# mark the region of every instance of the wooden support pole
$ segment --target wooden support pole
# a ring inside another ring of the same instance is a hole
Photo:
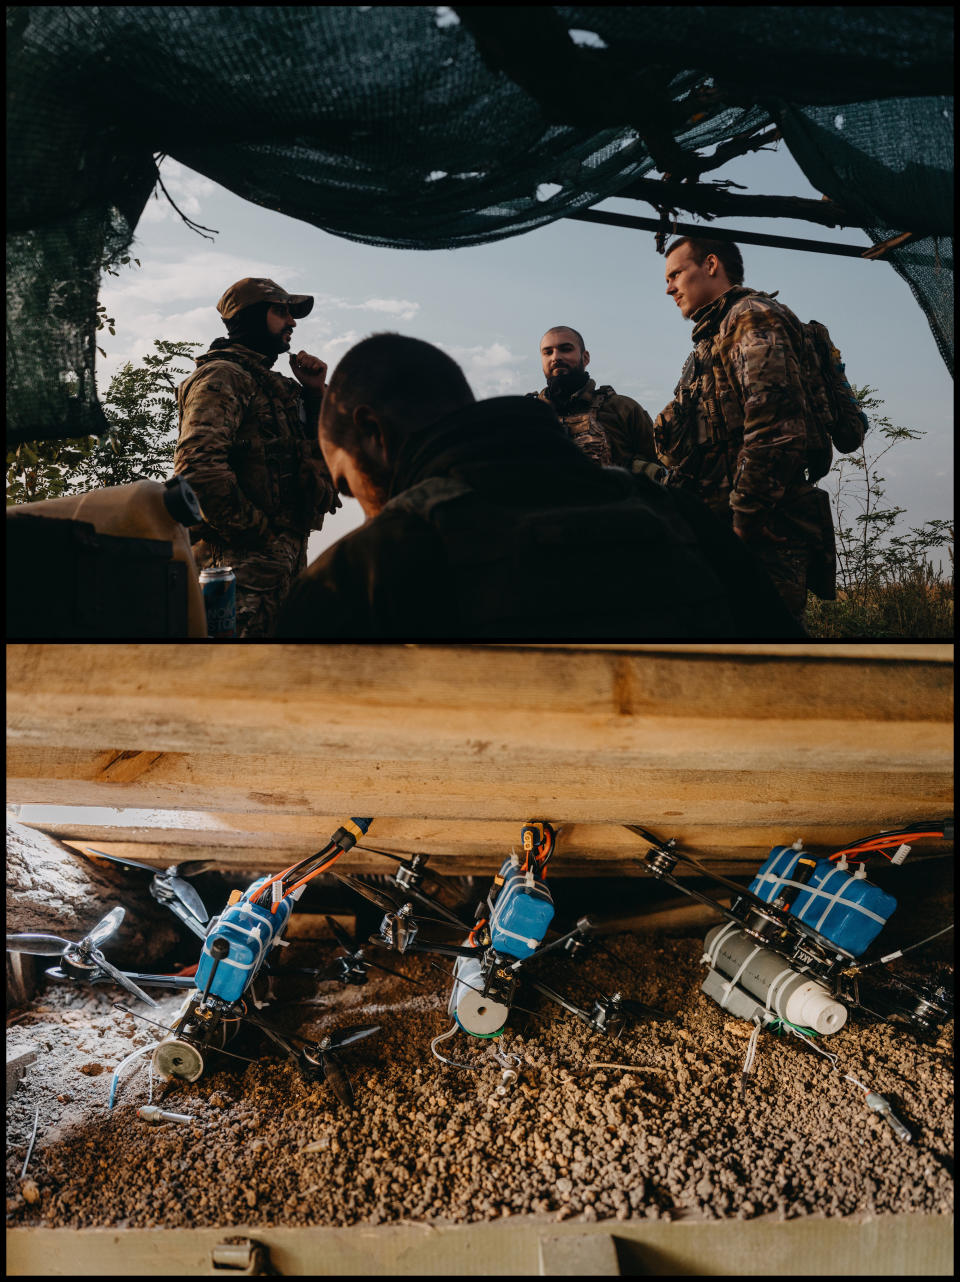
[[[731,241],[781,248],[794,249],[848,257],[864,257],[870,246],[859,247],[834,242],[816,241],[800,238],[779,236],[753,232],[738,231],[678,222],[673,224],[671,234]],[[655,231],[661,231],[661,221],[656,219],[589,209],[566,215],[570,219],[606,225]]]

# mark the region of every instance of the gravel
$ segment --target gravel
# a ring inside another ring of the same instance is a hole
[[[382,1031],[342,1053],[357,1099],[349,1110],[322,1083],[308,1084],[272,1043],[231,1044],[237,1052],[262,1055],[254,1064],[222,1059],[194,1084],[153,1085],[152,1102],[195,1118],[194,1124],[147,1125],[136,1112],[148,1099],[149,1054],[125,1068],[112,1112],[107,1106],[111,1074],[129,1052],[154,1043],[160,1030],[113,1007],[116,999],[162,1022],[171,1022],[183,999],[172,993],[153,1011],[112,989],[50,985],[31,1007],[8,1014],[8,1043],[36,1045],[39,1057],[7,1102],[7,1216],[9,1225],[134,1227],[377,1224],[399,1221],[479,1221],[529,1213],[565,1220],[791,1217],[908,1211],[952,1212],[953,1022],[925,1046],[901,1026],[850,1021],[827,1042],[845,1072],[887,1097],[910,1128],[915,1142],[903,1143],[829,1062],[789,1035],[762,1034],[743,1102],[739,1085],[751,1025],[734,1020],[700,992],[702,938],[620,935],[606,941],[634,972],[632,976],[601,954],[539,967],[547,981],[583,1006],[591,1003],[591,983],[662,1008],[668,1019],[644,1018],[616,1040],[602,1037],[533,993],[519,999],[540,1017],[513,1012],[501,1048],[520,1057],[519,1079],[500,1095],[501,1072],[487,1045],[459,1033],[439,1045],[450,1058],[476,1061],[477,1071],[454,1070],[434,1059],[429,1041],[449,1028],[446,981],[424,956],[390,957],[389,963],[427,988],[371,970],[367,985],[345,989],[278,973],[271,982],[288,999],[261,1013],[280,1027],[315,1039],[352,1023],[380,1023]],[[286,965],[318,965],[330,948],[296,944],[283,952]],[[39,1102],[39,1127],[26,1178],[20,1178]]]

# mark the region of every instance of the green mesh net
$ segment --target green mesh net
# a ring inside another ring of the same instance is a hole
[[[952,10],[948,8],[702,7],[229,7],[92,6],[8,8],[8,441],[104,432],[94,381],[97,292],[101,269],[124,254],[156,179],[155,155],[167,154],[246,199],[355,241],[398,248],[437,249],[479,244],[528,231],[588,207],[683,156],[775,121],[813,185],[847,208],[856,208],[875,242],[906,230],[923,234],[890,256],[927,316],[945,360],[952,369]]]

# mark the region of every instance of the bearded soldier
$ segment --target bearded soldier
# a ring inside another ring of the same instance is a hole
[[[296,382],[271,370],[279,354],[289,350],[293,328],[313,308],[313,296],[291,294],[267,278],[245,278],[227,289],[217,306],[229,333],[196,358],[198,369],[178,388],[179,432],[173,468],[193,486],[203,512],[204,522],[190,529],[192,548],[198,568],[229,564],[236,575],[238,637],[270,637],[277,614],[294,576],[305,568],[307,538],[340,504],[318,445],[317,426],[326,370],[325,363],[303,351],[289,357]]]
[[[798,319],[771,295],[743,286],[743,263],[738,247],[730,242],[683,238],[670,245],[666,257],[666,293],[693,324],[694,349],[684,367],[672,401],[657,418],[654,428],[658,458],[668,469],[663,484],[690,489],[754,551],[766,568],[791,613],[799,619],[804,609],[808,587],[827,600],[835,596],[835,542],[828,494],[810,483],[806,472],[808,443],[815,431],[801,373],[803,336]]]
[[[652,422],[646,411],[632,398],[617,394],[610,385],[597,386],[587,373],[590,355],[579,332],[570,327],[560,326],[548,330],[541,340],[540,353],[546,387],[538,393],[531,393],[552,406],[572,439],[587,455],[603,466],[615,465],[636,473],[645,472],[654,480],[663,470],[657,465]]]

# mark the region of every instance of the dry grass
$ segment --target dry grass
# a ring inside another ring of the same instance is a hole
[[[869,581],[862,589],[848,591],[838,590],[838,600],[824,603],[810,594],[804,617],[804,624],[811,636],[819,638],[910,638],[925,639],[952,638],[954,631],[954,590],[952,580],[944,577],[928,563],[919,563],[895,579]]]

